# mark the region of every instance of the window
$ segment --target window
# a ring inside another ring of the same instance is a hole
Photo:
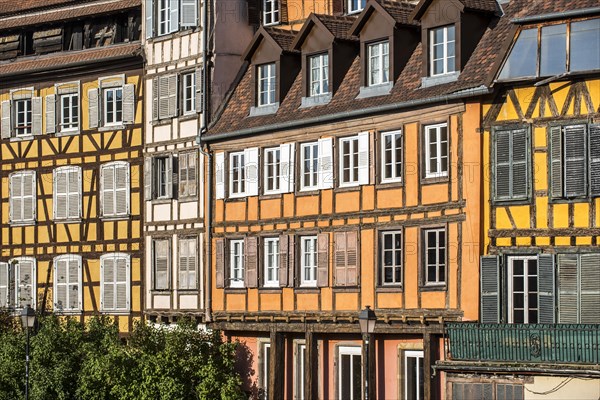
[[[13,258],[7,263],[0,263],[0,308],[21,308],[28,304],[35,309],[36,305],[36,264],[35,259],[27,257]]]
[[[188,114],[196,112],[195,101],[196,86],[195,77],[195,73],[187,73],[182,75],[183,89],[183,94],[182,98],[183,104],[183,113]]]
[[[368,45],[368,67],[367,69],[368,85],[373,86],[389,82],[389,42],[387,41],[377,43]]]
[[[276,104],[276,63],[271,63],[258,66],[258,91],[257,102],[258,106],[264,106]]]
[[[23,171],[10,174],[10,219],[11,223],[30,223],[35,221],[36,215],[36,171]]]
[[[169,22],[170,12],[169,7],[171,0],[158,0],[158,35],[162,35],[166,34],[170,32],[170,20]]]
[[[538,323],[538,274],[537,257],[508,257],[508,286],[509,290],[508,301],[508,323]]]
[[[78,93],[71,93],[69,94],[64,94],[60,96],[60,132],[68,132],[77,131],[79,128],[79,97]]]
[[[306,362],[306,343],[296,343],[296,359],[295,366],[296,370],[295,377],[295,391],[296,399],[302,400],[306,398],[305,396]]]
[[[328,54],[326,53],[309,57],[310,75],[309,83],[310,85],[310,96],[316,96],[325,94],[329,92],[329,67]]]
[[[600,125],[592,125],[581,124],[565,126],[553,126],[549,127],[550,159],[550,178],[551,198],[556,199],[563,199],[582,198],[600,196]]]
[[[74,255],[55,256],[53,263],[54,271],[54,281],[53,294],[54,310],[57,312],[80,312],[82,309],[82,260],[80,256]]]
[[[392,132],[384,132],[381,136],[381,151],[382,155],[381,160],[381,183],[402,182],[402,163],[403,159],[402,146],[403,144],[402,131],[394,131]]]
[[[263,255],[264,259],[264,287],[279,287],[279,238],[268,238],[264,240],[264,251]]]
[[[108,88],[103,90],[103,102],[104,116],[103,116],[105,125],[120,125],[123,121],[123,88]]]
[[[146,37],[150,38],[156,35],[163,35],[175,32],[181,28],[191,28],[197,26],[198,14],[197,0],[145,0]]]
[[[600,324],[600,253],[593,254],[559,254],[557,258],[558,268],[558,323],[585,324]]]
[[[591,71],[600,69],[600,51],[589,51],[600,47],[600,17],[583,21],[571,22],[521,30],[499,75],[499,80],[508,79],[556,76],[563,73],[583,71]]]
[[[125,75],[116,75],[114,76],[100,78],[98,84],[100,88],[94,88],[88,89],[87,95],[88,103],[88,123],[90,129],[101,127],[120,127],[123,125],[134,124],[136,115],[135,112],[136,101],[135,88],[135,84],[126,84]]]
[[[359,283],[359,272],[360,263],[358,238],[359,234],[358,230],[334,233],[334,247],[335,251],[334,256],[334,285],[338,287],[342,286],[349,287],[356,287]]]
[[[362,397],[362,351],[360,347],[350,347],[340,346],[338,352],[338,387],[339,399],[352,400],[360,400]]]
[[[14,116],[15,125],[14,126],[15,136],[26,136],[32,134],[32,101],[29,97],[29,99],[16,100],[13,102],[15,115]]]
[[[279,0],[263,0],[263,25],[271,25],[279,23],[279,15],[280,11],[279,9],[280,5],[279,4]]]
[[[177,116],[178,108],[178,77],[175,73],[170,75],[161,76],[153,78],[153,120],[160,120],[170,118]]]
[[[54,170],[54,194],[53,198],[54,208],[54,220],[72,220],[81,218],[81,203],[82,193],[81,168],[76,166],[60,167]]]
[[[118,312],[128,312],[130,309],[130,256],[123,253],[111,253],[100,256],[101,280],[101,311]]]
[[[509,384],[492,381],[478,383],[476,382],[452,382],[452,399],[457,400],[477,399],[498,400],[524,400],[524,386],[520,384]]]
[[[179,198],[193,197],[197,196],[197,186],[198,178],[197,163],[198,153],[194,150],[193,152],[181,153],[179,155],[179,184],[178,182],[179,190]]]
[[[493,191],[495,201],[514,200],[525,200],[529,198],[530,192],[530,173],[529,169],[530,161],[529,130],[526,128],[520,128],[509,130],[493,130],[493,167],[492,171]]]
[[[369,137],[367,131],[356,136],[340,139],[340,186],[354,186],[369,183]]]
[[[443,124],[433,125],[425,127],[425,178],[430,178],[447,177],[449,164],[448,159],[448,131],[447,124]]]
[[[423,351],[404,351],[403,364],[404,381],[403,394],[403,400],[424,400],[424,388]]]
[[[453,25],[432,29],[430,31],[430,75],[435,76],[452,73],[456,71],[455,50],[455,26]]]
[[[301,246],[301,286],[317,286],[317,236],[304,236],[300,238]]]
[[[276,148],[272,149],[265,149],[265,163],[264,167],[265,181],[265,194],[274,193],[278,193],[280,189],[281,165],[281,153],[280,148]]]
[[[424,249],[425,285],[441,285],[445,284],[446,276],[446,231],[443,227],[439,229],[427,229],[423,231]]]
[[[162,156],[154,158],[155,180],[155,198],[159,199],[164,198],[172,198],[172,156]]]
[[[130,172],[129,163],[120,161],[105,164],[101,166],[100,174],[101,184],[101,211],[103,217],[119,217],[128,216],[130,211]]]
[[[264,342],[259,342],[262,365],[260,369],[260,377],[261,395],[258,397],[262,400],[268,400],[269,398],[268,394],[269,384],[270,359],[271,351],[271,347],[270,343]]]
[[[179,238],[179,281],[178,286],[180,290],[192,290],[197,288],[198,245],[198,237]]]
[[[318,189],[319,185],[318,177],[319,167],[319,142],[314,142],[312,143],[305,143],[301,145],[301,175],[302,189],[308,190],[311,189]]]
[[[241,195],[245,194],[246,188],[245,186],[246,182],[245,171],[246,173],[245,160],[245,155],[243,151],[239,153],[234,153],[230,154],[230,167],[231,171],[230,190],[230,195]]]
[[[152,267],[154,279],[153,286],[154,290],[165,290],[170,289],[170,271],[171,262],[170,239],[152,239]]]
[[[203,99],[201,91],[202,75],[202,68],[196,70],[184,73],[180,75],[172,74],[154,77],[152,81],[152,94],[153,98],[152,115],[152,120],[157,121],[176,117],[179,115],[189,115],[202,111],[202,105],[201,103]]]
[[[244,240],[230,240],[230,287],[236,287],[240,288],[244,287],[244,277],[245,273],[244,268],[245,255]]]
[[[10,96],[10,100],[4,100],[1,104],[1,124],[0,131],[2,139],[19,138],[28,138],[32,135],[38,135],[42,133],[42,101],[41,97],[34,97],[32,88],[22,89],[11,90]]]
[[[403,272],[402,269],[403,262],[402,245],[402,231],[391,231],[389,232],[381,232],[380,246],[381,250],[380,273],[380,279],[381,285],[401,285]]]
[[[348,2],[348,13],[355,13],[360,11],[365,7],[366,1],[367,0],[347,0]]]
[[[229,153],[228,162],[228,179],[226,179],[225,166],[225,153],[217,153],[215,157],[216,171],[216,195],[219,200],[225,197],[225,181],[228,181],[228,192],[230,198],[235,198],[258,195],[259,179],[258,175],[259,159],[259,148],[249,148],[242,151]]]

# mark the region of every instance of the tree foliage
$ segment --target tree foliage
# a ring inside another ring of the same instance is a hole
[[[39,328],[30,339],[30,400],[50,399],[65,400],[75,399],[88,400],[103,400],[242,399],[241,380],[234,367],[236,344],[224,343],[220,332],[200,332],[192,321],[182,321],[178,325],[160,326],[137,323],[129,336],[125,339],[120,338],[117,326],[110,317],[94,317],[84,324],[72,318],[49,316],[40,320]],[[12,318],[0,315],[0,400],[24,400],[25,376],[25,334]]]

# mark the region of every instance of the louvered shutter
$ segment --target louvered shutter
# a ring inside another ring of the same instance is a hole
[[[23,181],[23,221],[31,221],[35,220],[36,214],[36,176],[35,172],[29,172],[22,175]]]
[[[288,7],[287,0],[279,0],[279,4],[280,20],[281,23],[286,24],[289,22]]]
[[[519,129],[512,131],[512,197],[514,199],[524,199],[529,197],[529,152],[528,129]]]
[[[129,185],[130,187],[129,164],[127,163],[120,163],[115,165],[114,169],[115,173],[115,192],[114,196],[115,202],[114,210],[116,215],[129,215],[130,206]]]
[[[166,198],[173,198],[173,188],[174,182],[173,178],[174,170],[173,166],[174,162],[173,156],[174,155],[170,154],[169,155],[166,159],[166,174],[165,172],[166,180]]]
[[[196,279],[197,259],[196,254],[197,242],[197,238],[189,238],[179,240],[180,245],[179,260],[179,288],[187,290],[196,288]]]
[[[145,32],[146,38],[150,38],[154,36],[153,16],[154,12],[153,5],[153,0],[145,0],[145,17],[146,21]]]
[[[319,189],[328,189],[333,188],[334,183],[333,164],[333,142],[332,138],[325,138],[323,139],[319,139],[318,144],[318,169]]]
[[[178,168],[179,172],[178,177],[178,197],[181,198],[188,196],[188,170],[189,172],[188,165],[188,154],[184,153],[180,153],[178,156]]]
[[[48,95],[45,97],[46,109],[45,115],[46,117],[46,128],[45,132],[48,134],[56,133],[57,117],[56,109],[57,95]]]
[[[145,201],[149,201],[153,199],[153,190],[152,177],[153,161],[152,157],[146,157],[144,160],[144,189]]]
[[[173,76],[162,76],[154,79],[158,79],[158,91],[157,89],[158,97],[158,118],[163,119],[171,117],[170,110],[170,99],[169,95],[170,91],[170,81]]]
[[[124,84],[123,87],[122,115],[123,124],[133,124],[135,121],[135,84]]]
[[[216,199],[225,199],[225,153],[217,153],[215,156],[215,173]]]
[[[56,259],[54,263],[54,272],[55,274],[54,278],[55,282],[54,295],[54,304],[55,310],[63,310],[68,308],[68,264],[67,259],[64,258],[60,259]]]
[[[224,283],[225,281],[225,269],[226,265],[225,260],[226,255],[225,248],[225,239],[216,239],[215,243],[216,247],[216,253],[215,251],[216,259],[216,276],[215,283],[217,288],[221,289],[225,287]]]
[[[29,260],[20,260],[17,266],[17,300],[16,304],[19,309],[29,304],[33,308],[35,308],[34,285],[35,274],[33,261]]]
[[[246,237],[244,241],[244,246],[245,250],[244,254],[245,258],[244,265],[246,270],[245,273],[245,283],[246,287],[250,288],[254,288],[258,287],[258,241],[256,237]]]
[[[560,254],[558,257],[558,286],[559,290],[558,297],[559,319],[559,323],[578,323],[579,306],[578,301],[578,256],[575,254]]]
[[[205,112],[206,106],[205,104],[206,100],[204,83],[205,79],[204,74],[205,72],[203,68],[197,68],[195,72],[195,106],[196,112],[201,113]]]
[[[555,314],[554,293],[555,289],[554,270],[554,256],[550,254],[540,254],[538,257],[538,273],[539,323],[546,324],[551,324],[555,323]]]
[[[179,27],[179,0],[170,0],[170,6],[169,27],[169,31],[170,33],[178,31]]]
[[[101,168],[101,172],[102,194],[101,200],[102,216],[115,216],[115,169],[114,165],[106,165]]]
[[[4,262],[0,262],[0,308],[7,308],[10,304],[9,296],[10,294],[10,268],[8,263]]]
[[[81,273],[81,258],[77,256],[71,256],[68,261],[68,274],[69,280],[68,295],[68,305],[71,310],[82,309],[82,298],[79,287],[82,274]]]
[[[563,194],[563,181],[562,158],[562,128],[558,126],[552,126],[550,129],[550,186],[551,184],[550,192],[552,198],[561,198]]]
[[[68,216],[68,183],[69,175],[66,169],[56,169],[54,172],[54,219],[66,219]]]
[[[600,196],[600,125],[589,125],[589,157],[590,161],[589,168],[590,190],[591,196]]]
[[[369,132],[363,132],[358,135],[358,183],[361,185],[368,185],[370,180],[369,167]]]
[[[129,262],[128,258],[122,256],[118,256],[115,261],[116,273],[116,289],[115,308],[119,310],[128,310],[130,306],[129,301]]]
[[[187,188],[186,195],[191,196],[196,196],[197,192],[197,180],[198,182],[197,175],[198,175],[197,168],[197,161],[198,153],[196,151],[186,154],[187,166]]]
[[[360,263],[359,254],[359,250],[358,231],[351,231],[346,233],[346,247],[347,251],[346,268],[346,286],[358,286],[359,267]]]
[[[75,219],[81,217],[81,202],[82,196],[81,167],[74,167],[69,169],[68,174],[68,217]]]
[[[42,105],[42,97],[34,97],[31,99],[32,109],[32,135],[42,135],[42,114],[43,110]]]
[[[11,100],[6,100],[1,102],[2,114],[1,121],[0,134],[2,139],[9,139],[11,136]]]
[[[500,322],[500,293],[499,289],[500,285],[500,260],[498,256],[482,256],[480,260],[480,268],[481,280],[480,284],[481,292],[481,310],[480,321],[483,323],[491,323],[495,324]]]
[[[585,324],[600,324],[600,254],[582,254],[580,258],[580,323]]]
[[[161,77],[154,77],[152,80],[152,120],[155,121],[159,120],[160,116],[159,110],[160,108],[160,85]]]
[[[293,167],[294,145],[295,144],[291,143],[280,145],[280,189],[281,193],[289,193],[294,191],[294,174]]]
[[[100,114],[99,109],[99,89],[88,89],[88,98],[89,116],[88,120],[90,129],[99,127],[99,119]]]
[[[329,284],[329,233],[318,234],[317,239],[317,287],[327,287]]]
[[[115,261],[114,257],[108,256],[101,259],[102,279],[101,310],[111,310],[115,308],[115,294],[116,290],[115,279]]]
[[[153,240],[154,250],[154,289],[169,289],[169,258],[170,252],[169,245],[169,241],[165,239]]]
[[[178,75],[172,75],[165,78],[168,80],[168,91],[165,93],[167,97],[168,107],[168,117],[173,117],[177,116],[178,112]],[[161,92],[161,96],[163,95]]]
[[[288,261],[289,257],[288,244],[288,235],[281,235],[279,238],[279,265],[278,278],[280,287],[288,287]]]
[[[248,12],[248,21],[249,25],[253,25],[256,26],[260,24],[260,19],[262,0],[247,0]]]
[[[24,220],[23,213],[23,182],[24,176],[21,174],[14,174],[10,176],[10,218],[11,222],[20,221]]]
[[[197,26],[198,14],[197,10],[197,6],[198,0],[181,0],[181,27],[193,27]]]
[[[344,12],[344,4],[345,0],[334,0],[332,1],[333,5],[333,7],[332,5],[334,15],[341,14]]]
[[[259,168],[259,150],[255,147],[256,148],[245,149],[244,153],[246,173],[245,172],[246,184],[246,196],[254,196],[258,195],[259,178],[258,174]]]
[[[346,259],[347,255],[346,236],[346,232],[336,232],[334,235],[335,252],[334,255],[334,286],[347,286],[346,269]]]
[[[295,287],[296,267],[296,257],[295,253],[296,249],[296,239],[295,235],[288,235],[288,255],[287,262],[288,260],[287,285],[289,287]]]
[[[587,165],[586,136],[586,125],[565,126],[565,138],[564,142],[565,146],[564,157],[565,196],[570,198],[577,197],[586,196]]]
[[[495,170],[492,177],[495,183],[495,200],[507,200],[511,198],[511,159],[510,155],[511,149],[511,131],[496,131],[494,137],[494,162]]]

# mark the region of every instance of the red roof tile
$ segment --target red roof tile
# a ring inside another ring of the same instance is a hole
[[[512,0],[509,4],[510,7],[516,7],[519,11],[513,14],[513,18],[519,18],[543,15],[553,13],[558,13],[573,10],[579,10],[589,8],[596,8],[600,7],[600,0],[516,0]],[[504,8],[507,5],[503,5]]]

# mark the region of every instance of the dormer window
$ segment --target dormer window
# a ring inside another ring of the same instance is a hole
[[[329,57],[327,53],[311,56],[309,58],[310,72],[309,70],[310,78],[310,96],[313,97],[329,93]]]
[[[268,25],[279,24],[280,20],[279,0],[263,0],[263,25]]]
[[[384,41],[368,45],[368,69],[367,73],[368,79],[368,86],[372,86],[384,84],[389,82],[389,41]]]
[[[443,75],[452,73],[456,71],[455,32],[455,26],[453,25],[437,28],[430,30],[430,76],[436,76]]]
[[[259,107],[273,105],[276,103],[276,64],[274,63],[258,65],[258,93],[257,104]]]
[[[366,2],[366,0],[348,0],[348,14],[355,13],[362,11],[364,9]]]

